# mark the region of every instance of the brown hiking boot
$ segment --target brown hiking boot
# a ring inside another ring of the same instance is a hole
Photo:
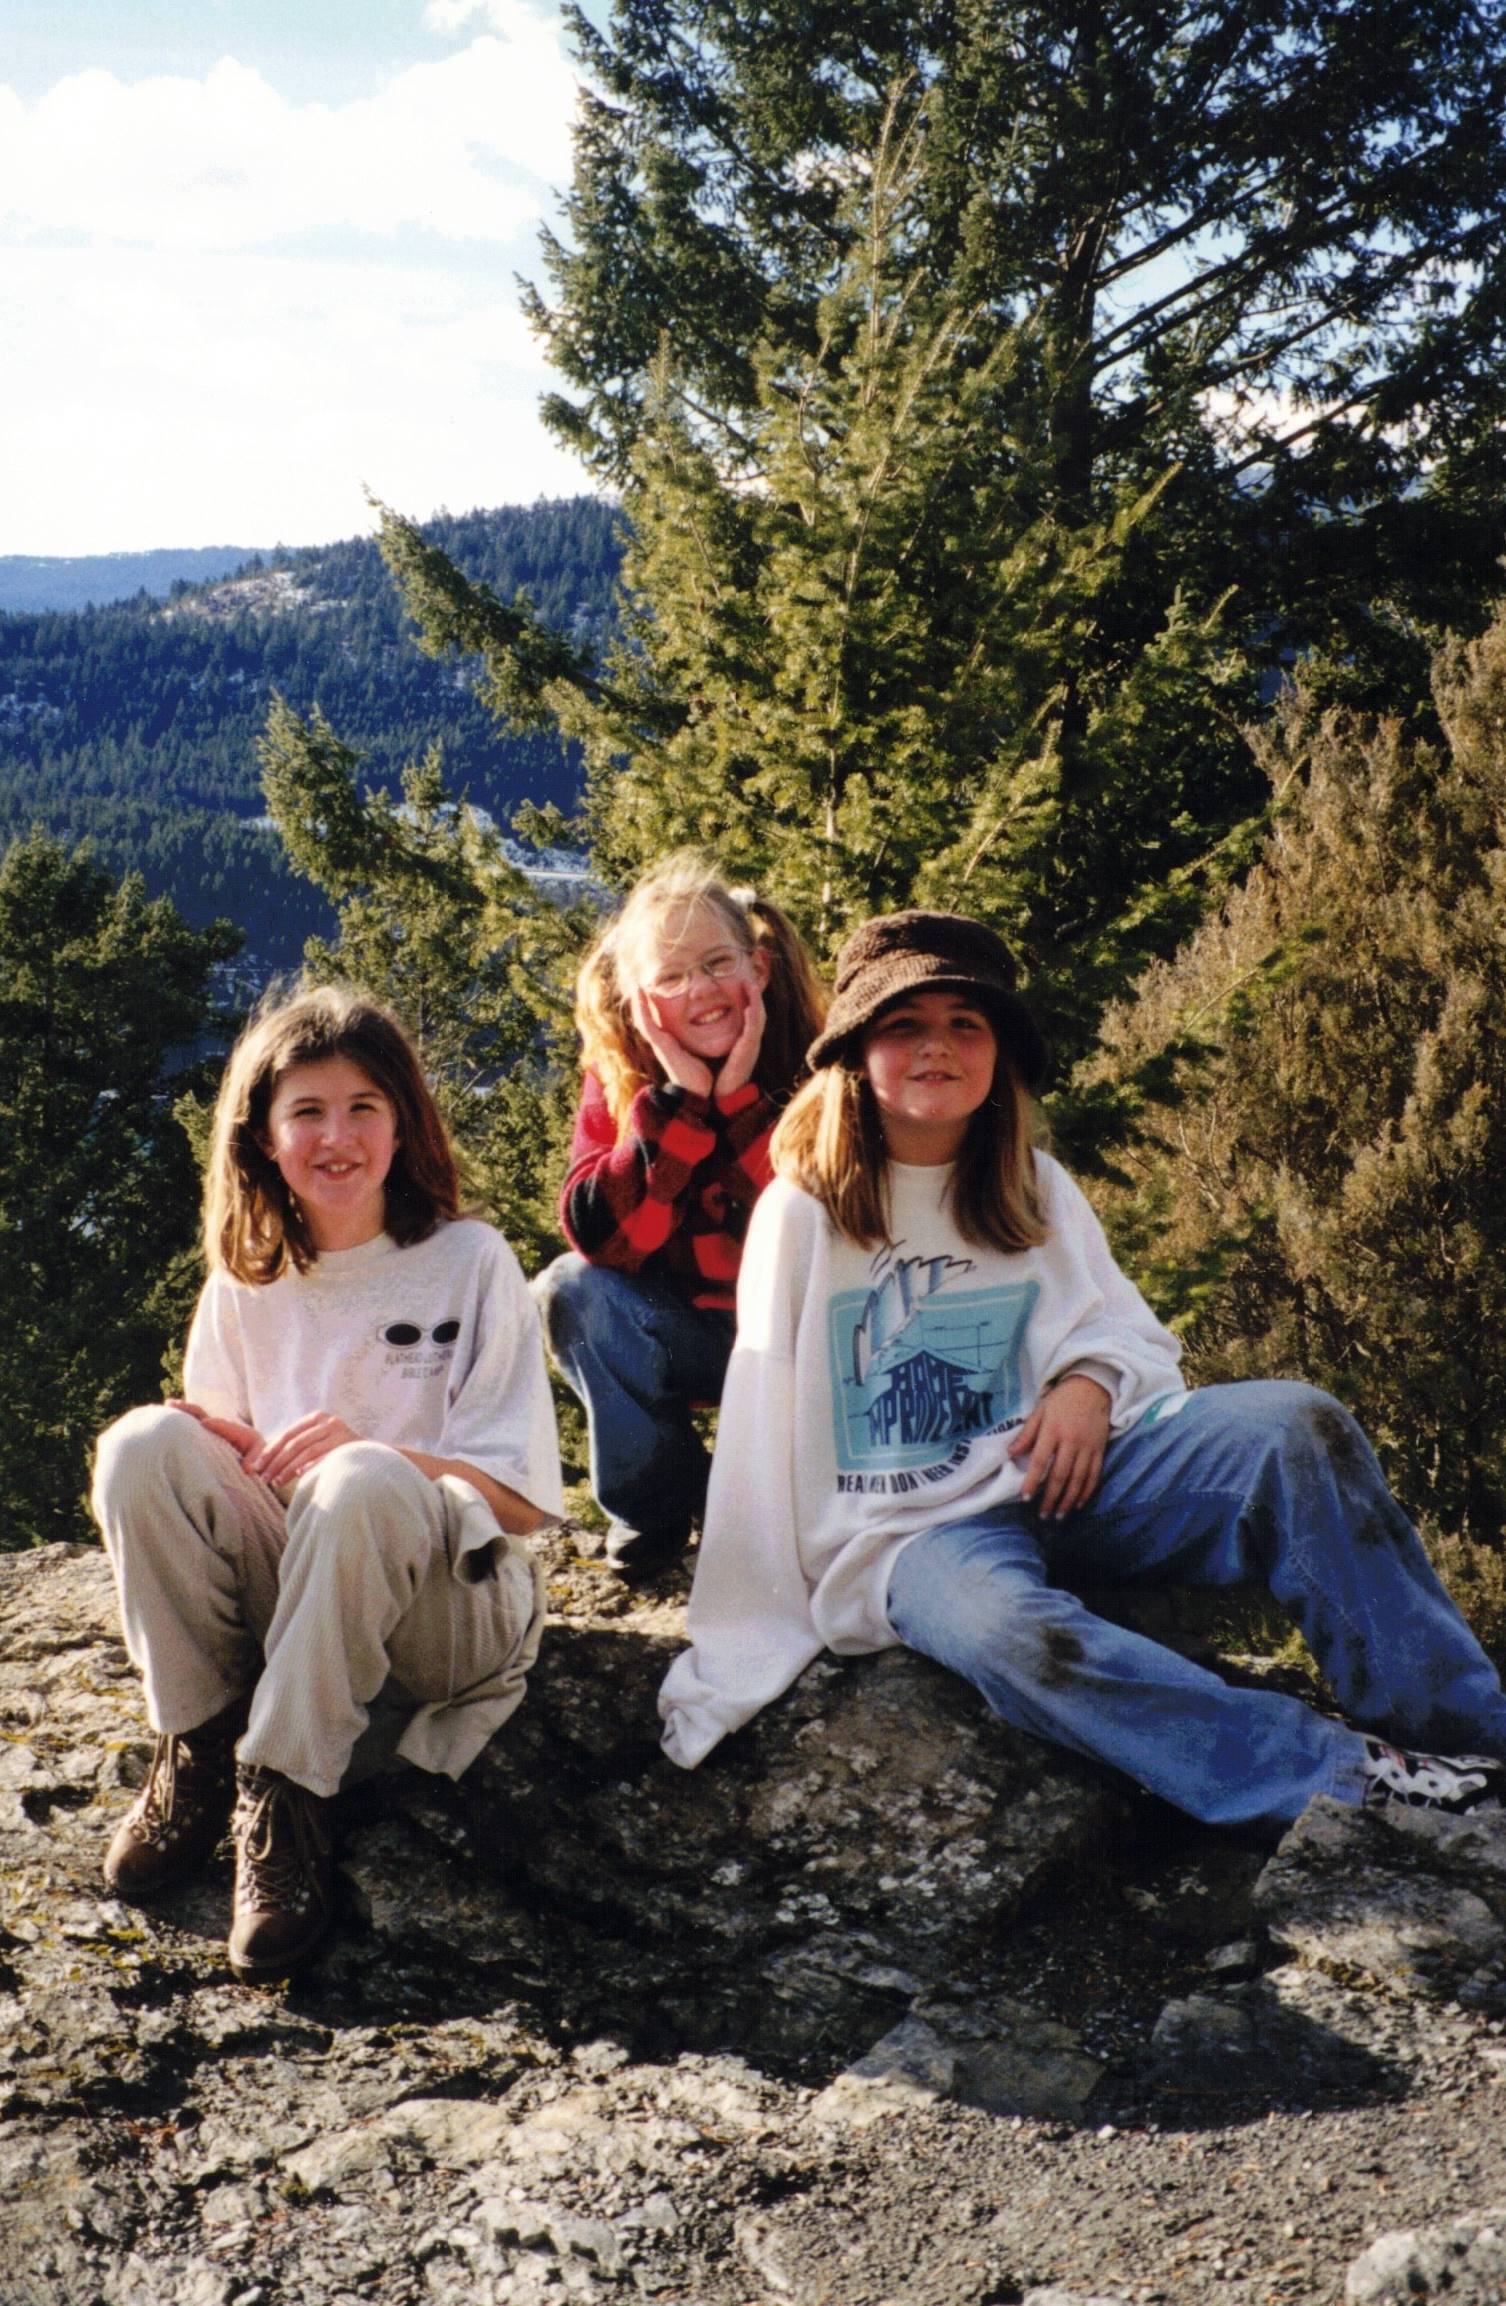
[[[114,1835],[102,1865],[106,1884],[115,1895],[132,1902],[147,1899],[173,1886],[209,1857],[230,1822],[235,1788],[235,1742],[245,1728],[250,1700],[244,1694],[213,1718],[187,1733],[158,1736],[147,1780]]]
[[[334,1864],[329,1802],[277,1772],[241,1766],[237,1774],[237,1798],[233,1823],[236,1858],[234,1916],[228,1951],[234,1974],[247,1981],[287,1976],[311,1957],[331,1926],[334,1912]]]

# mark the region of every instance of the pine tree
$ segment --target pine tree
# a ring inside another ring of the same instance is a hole
[[[214,1022],[210,974],[240,943],[227,923],[191,930],[165,900],[147,901],[139,878],[115,884],[89,858],[37,833],[11,845],[0,865],[0,1300],[6,1307],[0,1354],[6,1416],[0,1427],[0,1545],[84,1537],[88,1458],[96,1432],[125,1408],[160,1395],[164,1352],[180,1339],[192,1300],[199,1189],[191,1147],[170,1110],[172,1088],[193,1076],[169,1069],[201,1043]]]
[[[1198,1375],[1305,1374],[1335,1391],[1359,1413],[1411,1508],[1492,1543],[1506,1527],[1506,1199],[1506,1051],[1499,1029],[1506,989],[1506,613],[1474,644],[1442,651],[1435,672],[1442,747],[1292,697],[1262,751],[1278,808],[1258,869],[1172,963],[1156,967],[1110,1026],[1097,1084],[1133,1123],[1134,1137],[1099,1196],[1122,1251],[1159,1305],[1184,1328]]]
[[[315,979],[349,978],[391,1003],[414,1033],[472,1186],[484,1198],[530,1270],[557,1246],[553,1203],[575,1084],[569,1005],[574,963],[587,928],[580,911],[551,904],[509,860],[494,827],[447,788],[437,748],[404,770],[400,802],[359,784],[360,760],[319,715],[305,723],[279,700],[273,705],[261,747],[267,805],[293,868],[320,888],[336,907],[338,938],[309,941],[305,964]]]
[[[913,901],[968,908],[997,920],[1027,956],[1050,1021],[1074,1044],[1135,959],[1196,916],[1196,860],[1257,793],[1239,726],[1255,697],[1220,635],[1218,602],[1196,612],[1174,596],[1161,623],[1112,608],[1161,519],[1166,477],[1126,473],[1072,528],[1042,492],[1028,437],[1040,362],[1029,328],[987,337],[979,314],[943,301],[914,271],[925,112],[896,101],[852,199],[868,214],[848,267],[823,302],[809,360],[766,347],[745,429],[761,443],[761,485],[731,489],[668,361],[659,366],[654,413],[634,448],[622,634],[603,665],[467,584],[411,524],[385,513],[382,543],[430,649],[475,649],[487,664],[492,705],[514,723],[551,719],[585,749],[593,852],[605,878],[624,883],[655,856],[690,839],[710,843],[734,874],[772,888],[828,950],[864,914]]]
[[[1476,605],[1498,549],[1501,217],[1506,62],[1498,7],[1475,0],[1344,0],[1318,11],[1285,0],[1169,11],[1138,0],[867,0],[836,10],[772,0],[753,21],[727,0],[617,0],[603,19],[570,16],[587,81],[565,236],[545,241],[547,287],[532,302],[563,386],[545,406],[560,436],[620,482],[653,409],[652,372],[666,345],[723,473],[756,484],[765,469],[753,409],[765,346],[806,362],[821,335],[820,309],[867,228],[849,192],[877,149],[898,91],[927,119],[907,254],[927,295],[980,316],[982,336],[1028,327],[1035,349],[1042,429],[1029,445],[1038,485],[1073,529],[1086,519],[1099,474],[1184,460],[1180,571],[1193,600],[1240,582],[1256,618],[1281,618],[1280,645],[1337,636],[1385,654],[1400,636],[1354,629],[1361,603],[1404,599],[1435,621],[1459,622],[1461,576]],[[1258,517],[1233,525],[1214,476],[1241,478]]]
[[[1242,853],[1222,847],[1261,792],[1238,733],[1264,678],[1295,646],[1326,648],[1331,686],[1417,696],[1426,615],[1477,616],[1498,544],[1481,516],[1499,469],[1503,59],[1493,10],[1353,0],[1317,15],[1275,0],[1253,11],[977,4],[762,12],[755,26],[723,0],[619,0],[605,26],[573,18],[590,79],[565,243],[548,249],[553,298],[534,307],[567,390],[548,405],[559,432],[622,486],[630,530],[623,645],[604,661],[443,572],[412,526],[388,515],[383,543],[431,648],[479,649],[504,718],[560,726],[585,746],[591,782],[587,829],[604,875],[620,881],[687,830],[708,836],[739,873],[768,882],[827,946],[861,913],[909,899],[967,905],[1013,938],[1065,1054],[1085,1048],[1104,1001],[1151,952],[1168,950]]]

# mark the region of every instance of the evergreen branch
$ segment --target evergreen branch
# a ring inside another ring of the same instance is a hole
[[[465,577],[448,556],[425,538],[419,525],[372,497],[379,519],[379,548],[418,629],[419,646],[436,658],[451,652],[480,657],[486,668],[485,700],[508,724],[521,729],[549,727],[557,720],[559,692],[572,692],[591,708],[619,707],[622,701],[598,673],[592,654],[541,622],[520,594],[511,606],[500,601],[488,588]]]

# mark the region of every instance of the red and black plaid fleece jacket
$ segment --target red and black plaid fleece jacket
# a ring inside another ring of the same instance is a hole
[[[561,1197],[561,1221],[568,1240],[587,1261],[631,1273],[648,1270],[670,1280],[698,1307],[732,1310],[744,1236],[753,1204],[771,1177],[769,1142],[778,1113],[774,1102],[752,1082],[722,1098],[703,1098],[671,1086],[648,1087],[635,1097],[624,1134],[619,1142],[598,1076],[588,1069],[574,1131],[570,1166]]]

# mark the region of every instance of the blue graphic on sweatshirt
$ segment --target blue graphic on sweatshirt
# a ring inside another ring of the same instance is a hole
[[[836,1422],[836,1459],[843,1490],[896,1493],[942,1478],[963,1459],[976,1437],[1019,1423],[1024,1386],[1021,1364],[1023,1339],[1040,1289],[1035,1281],[970,1290],[964,1285],[975,1264],[970,1258],[898,1256],[888,1252],[868,1289],[841,1293],[829,1306],[828,1326]]]

